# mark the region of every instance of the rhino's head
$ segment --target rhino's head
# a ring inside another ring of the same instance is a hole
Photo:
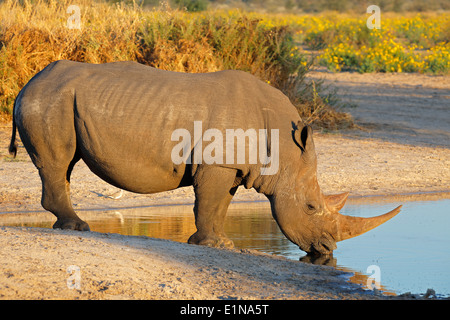
[[[301,160],[292,162],[293,167],[287,168],[286,173],[279,182],[285,187],[280,188],[280,192],[274,194],[271,201],[273,215],[286,237],[299,246],[302,250],[312,254],[331,254],[336,247],[336,242],[358,236],[380,225],[396,215],[400,210],[401,206],[383,215],[370,218],[353,217],[340,214],[339,211],[344,205],[349,193],[327,196],[321,192],[317,179],[317,166],[316,155],[312,135],[312,129],[308,126],[301,127],[293,132],[294,138],[301,151]]]

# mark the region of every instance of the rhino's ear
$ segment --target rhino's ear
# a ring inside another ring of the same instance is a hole
[[[305,125],[300,121],[299,121],[294,129],[294,138],[296,143],[300,148],[302,151],[302,153],[315,153],[315,149],[313,139],[312,140],[313,133],[312,129],[309,125]]]

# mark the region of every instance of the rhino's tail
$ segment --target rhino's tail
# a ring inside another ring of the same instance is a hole
[[[17,99],[16,99],[14,103],[13,110],[13,119],[12,134],[11,141],[9,147],[9,153],[14,156],[14,158],[16,157],[18,144],[17,145],[16,136],[16,126],[14,113]]]

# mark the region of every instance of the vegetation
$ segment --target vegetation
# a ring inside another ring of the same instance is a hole
[[[166,6],[153,10],[146,10],[134,3],[130,5],[122,3],[109,4],[90,0],[79,1],[81,24],[81,29],[69,29],[67,25],[69,1],[44,0],[40,1],[20,1],[7,0],[0,5],[0,108],[4,118],[10,117],[14,100],[19,91],[33,75],[53,61],[61,59],[98,63],[125,60],[132,60],[162,69],[185,72],[209,72],[224,69],[240,69],[251,73],[270,84],[282,90],[292,98],[302,116],[312,122],[335,128],[340,121],[350,124],[351,120],[348,115],[339,113],[330,107],[331,99],[320,95],[320,84],[310,84],[304,79],[309,65],[295,46],[289,26],[268,26],[259,19],[238,11],[211,13],[192,13],[181,10],[173,10]],[[328,116],[335,113],[336,117]]]
[[[343,14],[339,15],[303,16],[290,23],[297,29],[297,34],[301,37],[300,42],[311,49],[321,50],[318,60],[320,64],[333,71],[352,70],[363,72],[416,72],[438,74],[444,74],[450,72],[450,14],[414,14],[409,16],[383,15],[381,21],[381,29],[367,29],[365,18],[353,18]]]
[[[193,12],[203,11],[207,9],[209,2],[206,0],[174,0],[174,2],[180,10],[184,8],[188,11]]]
[[[319,64],[333,71],[384,72],[417,72],[435,74],[448,74],[450,70],[450,15],[446,13],[412,13],[400,15],[387,13],[381,15],[381,29],[368,29],[366,23],[370,14],[363,13],[356,17],[347,13],[328,12],[317,15],[295,15],[251,14],[263,20],[260,22],[270,27],[275,26],[288,26],[294,33],[293,38],[299,48],[304,49],[303,53],[314,53]]]
[[[375,1],[367,0],[180,0],[192,3],[201,2],[205,6],[210,9],[229,7],[238,8],[249,11],[254,11],[276,13],[316,13],[328,11],[361,13],[365,11],[368,6],[375,4],[379,6],[383,12],[396,12],[400,13],[411,12],[419,12],[445,10],[450,10],[450,2],[441,0],[379,0]],[[160,0],[138,0],[138,2],[148,6],[158,6]],[[171,0],[171,4],[176,4],[178,0]],[[117,2],[118,0],[109,0]]]
[[[354,70],[360,72],[423,72],[435,74],[447,74],[450,70],[450,16],[445,13],[412,13],[400,15],[387,13],[382,15],[382,28],[370,30],[366,26],[367,13],[354,14],[331,12],[316,14],[283,14],[248,12],[240,10],[204,10],[206,3],[211,8],[225,1],[187,0],[172,0],[173,10],[166,2],[152,9],[144,5],[153,4],[156,0],[137,1],[111,1],[79,0],[81,29],[68,29],[68,21],[74,17],[74,11],[67,12],[72,0],[5,0],[0,5],[0,118],[10,119],[14,98],[31,77],[52,61],[64,59],[94,63],[101,63],[124,60],[132,60],[161,69],[184,72],[210,72],[225,69],[240,69],[251,73],[287,94],[305,121],[324,127],[333,128],[353,125],[350,116],[338,111],[338,102],[334,93],[325,94],[321,83],[305,80],[310,67],[321,65],[334,71]],[[298,6],[298,2],[292,1],[293,10]],[[410,1],[400,1],[404,5]],[[318,5],[324,1],[315,1]],[[247,4],[256,3],[249,0]]]

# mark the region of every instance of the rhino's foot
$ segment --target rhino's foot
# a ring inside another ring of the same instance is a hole
[[[53,229],[65,229],[83,231],[90,231],[90,228],[88,224],[80,219],[58,219],[53,226]]]
[[[197,232],[196,232],[189,238],[188,243],[191,244],[203,245],[206,246],[224,248],[232,248],[234,247],[234,243],[228,238],[223,236],[215,236],[217,235],[209,236],[205,236],[203,237],[199,236]]]
[[[221,243],[221,247],[232,249],[230,248],[234,248],[234,244],[233,241],[226,237],[220,237],[222,242]]]

